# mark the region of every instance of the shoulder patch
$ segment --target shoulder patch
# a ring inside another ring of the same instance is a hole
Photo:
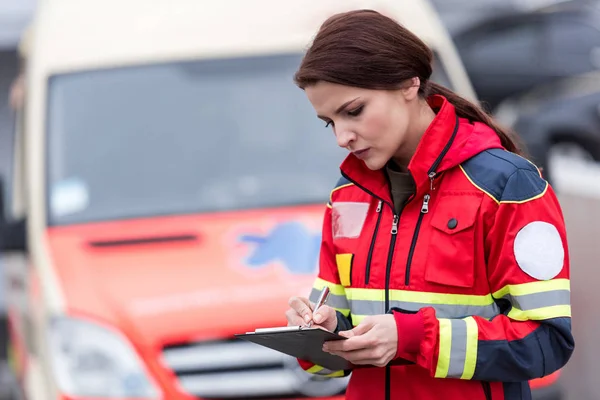
[[[327,204],[329,208],[330,207],[332,206],[332,194],[336,191],[345,187],[351,186],[354,185],[354,184],[343,176],[341,176],[339,180],[337,182],[334,188],[331,190],[329,200]]]
[[[518,266],[528,275],[538,280],[550,280],[557,276],[563,268],[565,255],[563,244],[559,233],[556,227],[549,223],[541,221],[533,221],[522,228],[517,234],[514,243],[514,253]]]
[[[548,184],[542,177],[536,166],[527,160],[511,152],[500,149],[490,149],[478,154],[462,164],[460,167],[471,183],[487,194],[498,203],[503,202],[526,202],[539,197],[545,193]]]

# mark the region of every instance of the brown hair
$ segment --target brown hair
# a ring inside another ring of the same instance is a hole
[[[429,47],[414,34],[392,19],[372,10],[356,10],[334,15],[323,23],[302,61],[300,66],[294,77],[295,83],[302,89],[321,81],[369,89],[391,90],[400,88],[410,79],[416,77],[420,79],[419,95],[424,98],[436,94],[444,96],[455,108],[458,115],[471,121],[484,123],[495,131],[506,149],[520,155],[525,155],[525,149],[514,133],[502,127],[487,113],[480,107],[461,97],[449,89],[431,81],[433,53]]]

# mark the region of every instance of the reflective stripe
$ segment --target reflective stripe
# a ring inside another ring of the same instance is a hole
[[[317,301],[323,287],[328,286],[331,291],[327,300],[327,304],[343,314],[344,316],[348,317],[350,313],[349,304],[346,294],[345,289],[342,285],[333,283],[320,278],[316,278],[309,296],[309,300],[313,302]]]
[[[433,304],[456,305],[486,306],[494,303],[491,294],[481,295],[471,295],[453,294],[429,292],[409,291],[403,290],[391,289],[389,292],[389,297],[391,301],[401,301],[413,303]],[[374,300],[383,301],[385,298],[385,289],[350,288],[345,289],[348,298],[355,300]]]
[[[340,311],[345,310],[349,310],[349,306],[347,298],[344,296],[336,295],[335,296],[331,290],[328,298],[326,304]],[[318,300],[321,290],[313,288],[309,296],[309,300],[312,302],[316,302]]]
[[[475,320],[471,316],[464,319],[439,319],[439,352],[438,361],[435,374],[436,378],[448,378],[472,379],[475,371],[477,357],[478,335],[478,328]]]
[[[486,295],[464,295],[396,290],[390,290],[390,307],[397,307],[409,311],[416,311],[425,307],[433,307],[436,311],[436,316],[440,318],[463,318],[469,316],[478,316],[488,319],[500,314],[500,310],[490,294]],[[366,316],[385,314],[385,291],[381,289],[345,288],[352,316],[353,325],[358,325]]]
[[[306,370],[306,372],[322,376],[331,377],[343,377],[344,375],[344,371],[342,370],[337,371],[333,371],[317,365],[315,365],[310,368]]]
[[[497,299],[503,297],[508,294],[519,296],[536,293],[558,290],[570,290],[570,281],[567,279],[552,279],[554,280],[542,281],[538,281],[520,284],[508,285],[493,293],[493,297]]]
[[[313,288],[318,290],[319,291],[323,289],[323,287],[328,286],[330,290],[330,294],[335,295],[341,296],[345,296],[346,295],[345,290],[345,288],[340,284],[333,283],[317,277],[313,285]]]
[[[443,378],[447,376],[449,368],[451,352],[452,332],[452,321],[448,319],[439,319],[439,344],[438,361],[435,374],[435,378]]]
[[[509,318],[519,321],[525,321],[529,320],[540,321],[554,318],[565,317],[571,317],[571,308],[569,304],[560,306],[555,306],[540,308],[533,310],[524,311],[513,307],[508,314]]]
[[[509,294],[502,298],[509,300],[512,305],[517,308],[524,311],[542,308],[551,306],[570,305],[570,291],[566,290],[557,290],[548,292],[528,294],[521,296],[516,296]]]
[[[462,376],[464,369],[464,365],[467,347],[467,326],[465,320],[457,319],[459,320],[451,320],[451,328],[452,332],[451,337],[449,367],[447,376],[454,377]]]
[[[496,298],[502,298],[507,300],[511,303],[512,307],[508,314],[508,317],[519,321],[534,320],[542,320],[560,317],[571,317],[570,296],[570,281],[567,279],[555,279],[547,281],[539,281],[515,285],[507,285],[492,295]]]
[[[478,343],[478,326],[476,321],[473,317],[465,318],[467,329],[466,335],[467,335],[466,349],[465,364],[463,373],[460,379],[472,379],[475,371],[477,359]]]
[[[501,312],[495,303],[487,306],[444,305],[428,303],[414,303],[391,301],[389,307],[397,307],[409,311],[417,311],[425,307],[433,307],[436,311],[436,316],[440,318],[463,318],[469,316],[479,316],[483,318],[490,319]],[[361,316],[365,317],[371,315],[380,315],[386,313],[384,301],[350,300],[350,308],[354,321],[354,316]]]

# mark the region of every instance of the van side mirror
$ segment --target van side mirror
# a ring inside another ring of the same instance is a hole
[[[1,176],[0,179],[0,251],[4,252],[9,251],[27,251],[26,238],[26,222],[25,218],[15,220],[11,218],[6,218],[5,207],[5,183]]]

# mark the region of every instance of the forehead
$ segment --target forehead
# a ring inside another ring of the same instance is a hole
[[[305,90],[307,97],[317,111],[324,114],[329,112],[331,113],[341,105],[346,102],[358,97],[363,97],[369,94],[371,90],[348,86],[327,82],[318,82],[317,84],[309,86]]]

